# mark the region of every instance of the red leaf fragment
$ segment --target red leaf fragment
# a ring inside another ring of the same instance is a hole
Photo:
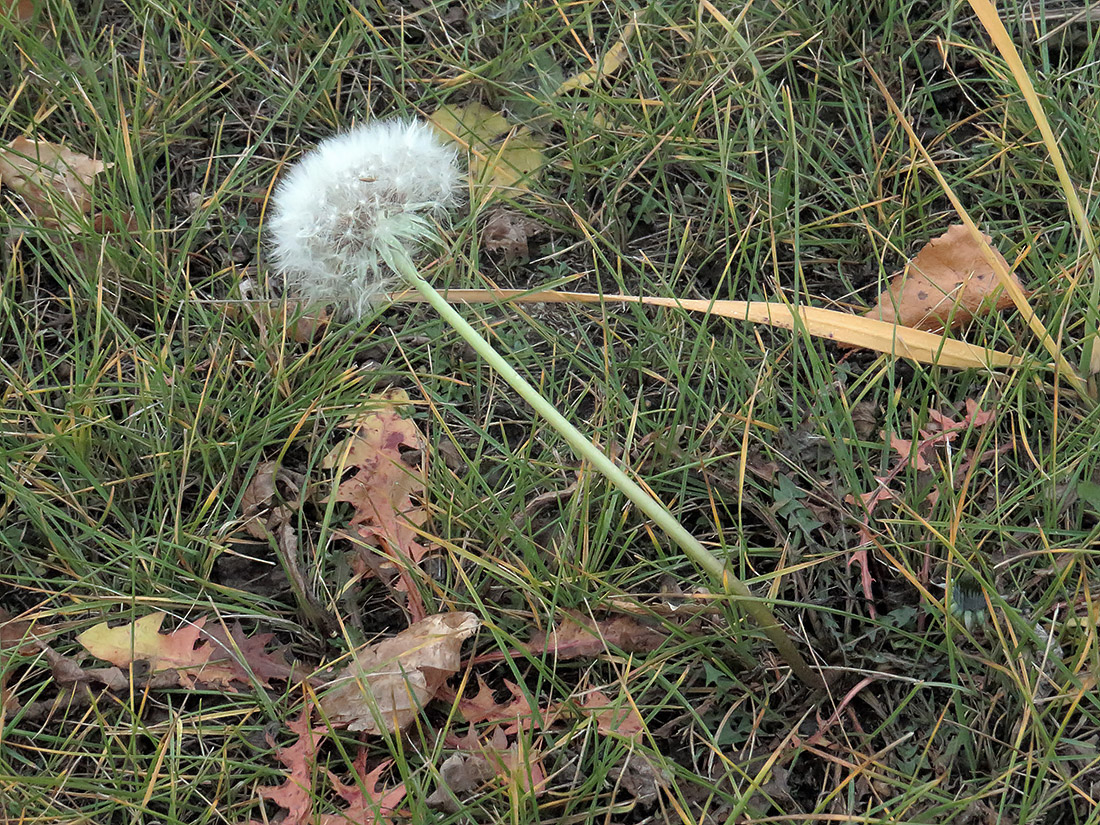
[[[317,825],[381,825],[392,821],[391,817],[399,813],[396,807],[406,795],[406,789],[403,783],[381,792],[378,788],[382,773],[392,764],[392,760],[385,760],[367,774],[365,765],[367,753],[365,749],[361,749],[352,765],[358,780],[346,785],[331,771],[325,770],[336,793],[349,804],[348,808],[337,814],[327,814],[320,817]]]
[[[618,616],[604,620],[594,620],[586,615],[564,610],[563,617],[549,635],[538,631],[524,647],[535,654],[548,651],[563,659],[602,655],[612,647],[620,649],[626,653],[639,653],[650,652],[658,648],[667,638],[665,634],[629,616]]]
[[[614,702],[599,690],[588,693],[579,704],[584,708],[595,721],[599,732],[606,735],[615,735],[638,741],[645,729],[644,723],[633,704],[624,697],[620,706],[616,708]]]
[[[288,723],[287,727],[299,737],[293,745],[278,750],[276,756],[289,771],[285,780],[279,786],[258,788],[257,793],[262,797],[287,810],[281,825],[305,825],[310,822],[313,808],[313,800],[316,795],[313,790],[313,778],[317,752],[323,739],[327,734],[328,728],[323,725],[311,728],[312,705],[307,704],[298,719]],[[269,736],[266,740],[274,747],[274,740]]]

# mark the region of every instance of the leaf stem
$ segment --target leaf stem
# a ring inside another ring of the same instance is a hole
[[[571,423],[503,358],[482,335],[469,324],[456,309],[421,276],[405,248],[394,244],[381,250],[384,258],[496,372],[562,436],[575,452],[601,473],[634,504],[663,529],[690,559],[720,583],[725,593],[751,616],[800,680],[813,689],[823,688],[823,680],[809,666],[767,605],[750,591],[730,570],[727,565],[712,554],[653,496],[632,479],[597,446]]]

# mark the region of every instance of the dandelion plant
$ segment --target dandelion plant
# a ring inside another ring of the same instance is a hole
[[[360,316],[386,293],[396,276],[420,294],[467,343],[584,458],[671,537],[685,554],[717,580],[756,621],[802,682],[815,687],[821,683],[769,609],[714,556],[653,496],[634,481],[520,375],[420,274],[413,255],[422,246],[439,242],[435,219],[457,204],[461,175],[454,150],[443,145],[430,127],[417,121],[376,121],[323,141],[292,168],[273,194],[273,215],[268,225],[275,267],[282,275],[288,289],[305,301],[336,304],[347,314]]]

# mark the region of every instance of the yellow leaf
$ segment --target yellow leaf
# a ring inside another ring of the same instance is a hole
[[[577,74],[561,83],[554,94],[559,95],[574,89],[589,87],[598,79],[612,74],[620,68],[626,60],[628,56],[626,45],[632,36],[636,28],[636,17],[626,27],[619,39],[597,62],[593,67]]]
[[[201,667],[211,657],[212,649],[205,641],[196,648],[205,620],[201,619],[168,634],[159,633],[165,614],[160,612],[147,615],[128,625],[111,628],[104,622],[78,635],[76,641],[93,655],[121,667],[126,667],[138,660],[147,660],[151,672],[174,668],[183,670]]]
[[[522,132],[508,138],[496,149],[490,149],[491,155],[484,158],[474,157],[471,161],[471,178],[478,184],[496,189],[529,189],[529,183],[533,181],[544,164],[544,158],[539,141],[530,132]]]
[[[624,295],[547,291],[533,293],[521,290],[448,290],[444,296],[451,301],[479,302],[507,300],[525,303],[633,303],[674,308],[793,330],[804,329],[808,334],[837,342],[870,349],[923,363],[956,368],[1006,368],[1018,366],[1021,360],[1009,353],[973,345],[933,333],[828,309],[755,301],[712,301]],[[420,298],[411,293],[394,296],[398,301],[415,302]]]
[[[443,139],[455,143],[467,152],[471,183],[489,197],[512,191],[528,189],[545,163],[541,143],[528,129],[516,128],[501,115],[480,103],[473,102],[458,106],[442,105],[429,119]]]
[[[458,106],[441,105],[428,119],[445,140],[456,142],[468,149],[477,144],[487,145],[511,129],[509,122],[499,113],[492,110],[480,103],[474,102]]]

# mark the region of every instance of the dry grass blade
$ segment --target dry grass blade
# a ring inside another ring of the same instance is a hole
[[[1044,325],[1031,307],[1019,283],[1014,280],[1011,273],[990,245],[944,177],[889,92],[882,80],[869,64],[865,64],[868,72],[878,87],[890,109],[904,129],[913,145],[928,164],[929,168],[974,240],[987,264],[991,267],[1005,291],[1037,337],[1053,358],[1057,373],[1063,375],[1078,394],[1087,399],[1091,398],[1087,386],[1081,377],[1065,358],[1058,343],[1053,339]]]
[[[1042,135],[1044,145],[1057,174],[1070,211],[1085,242],[1093,263],[1094,284],[1089,307],[1091,327],[1089,331],[1092,340],[1086,340],[1084,362],[1088,364],[1088,374],[1090,378],[1100,371],[1100,347],[1096,346],[1096,338],[1100,331],[1096,314],[1100,296],[1100,276],[1097,243],[1084,208],[1073,184],[1053,130],[1047,118],[1041,102],[1012,39],[1005,28],[991,0],[969,0],[971,6],[1011,71]],[[1071,292],[1078,281],[1074,278],[1069,288]]]
[[[1018,357],[1001,351],[973,345],[926,331],[905,327],[883,321],[816,307],[796,307],[780,303],[749,301],[716,301],[556,291],[492,290],[449,290],[445,296],[450,300],[470,303],[503,300],[525,303],[641,303],[646,305],[676,308],[792,330],[802,329],[813,336],[906,358],[922,363],[954,368],[996,369],[1017,367],[1021,362]],[[397,301],[417,301],[418,297],[410,293],[394,296]]]

